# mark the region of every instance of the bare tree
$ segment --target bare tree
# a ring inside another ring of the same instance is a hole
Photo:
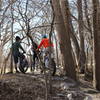
[[[93,13],[93,22],[94,36],[94,46],[95,58],[95,62],[94,75],[94,85],[96,88],[96,89],[100,90],[100,80],[99,73],[100,75],[100,70],[99,65],[100,67],[100,60],[99,62],[100,56],[100,4],[99,0],[92,0],[93,2],[93,10],[94,8]]]
[[[55,15],[55,23],[56,23],[58,24],[55,24],[56,30],[57,31],[60,43],[60,46],[61,52],[63,56],[64,63],[65,65],[64,64],[64,68],[66,71],[66,75],[74,79],[76,79],[75,67],[72,55],[72,54],[71,50],[72,51],[70,38],[70,34],[69,31],[70,33],[69,29],[70,29],[68,24],[65,24],[66,23],[67,20],[67,23],[69,23],[69,7],[68,9],[69,5],[68,7],[68,2],[66,2],[63,0],[62,0],[61,4],[62,4],[60,7],[60,1],[58,0],[53,1],[55,0],[52,1],[53,3]],[[65,11],[66,11],[68,15],[66,16],[64,15]],[[63,9],[65,10],[61,9],[59,9],[64,7],[67,6],[67,7]],[[66,19],[66,20],[65,22],[65,17]],[[73,71],[73,75],[72,73]]]
[[[79,29],[80,41],[80,60],[79,61],[80,71],[84,73],[85,69],[86,60],[85,49],[84,45],[85,47],[84,42],[84,29],[83,22],[84,24],[83,19],[83,13],[82,4],[82,0],[77,0],[78,10],[78,19],[79,23],[78,21],[79,25]]]

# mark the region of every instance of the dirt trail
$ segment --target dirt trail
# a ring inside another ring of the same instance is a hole
[[[26,74],[22,74],[18,73],[20,74],[9,74],[3,75],[0,79],[0,100],[45,100],[45,84],[44,75],[38,75]],[[80,84],[80,85],[75,83],[74,81],[66,77],[62,77],[57,76],[53,77],[52,78],[53,87],[52,92],[52,96],[53,100],[90,100],[86,98],[88,97],[87,95],[89,94],[92,98],[91,94],[86,91],[85,92],[85,88],[84,85]],[[94,99],[96,100],[100,100],[100,99]]]

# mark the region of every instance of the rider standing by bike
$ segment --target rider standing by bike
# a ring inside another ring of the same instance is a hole
[[[38,50],[42,47],[43,47],[42,52],[43,50],[43,58],[45,58],[45,56],[47,56],[49,52],[49,47],[53,47],[53,45],[54,44],[50,43],[50,41],[45,34],[44,36],[43,34],[43,37],[39,45],[37,50]],[[44,61],[44,59],[42,60]]]
[[[29,51],[32,52],[32,56],[33,60],[32,65],[33,69],[32,70],[36,69],[35,68],[35,60],[38,59],[37,52],[36,51],[37,47],[38,47],[36,43],[34,41],[34,45],[32,44],[29,48],[28,47],[27,54]]]
[[[20,48],[23,52],[24,54],[25,52],[25,51],[21,45],[21,40],[19,36],[15,36],[17,37],[15,39],[17,40],[13,43],[12,48],[12,54],[14,59],[15,67],[16,72],[19,72],[17,67],[18,61],[21,55],[22,55],[19,50]]]
[[[43,47],[43,61],[46,68],[48,68],[51,69],[51,72],[50,72],[52,74],[52,76],[54,76],[56,72],[56,64],[54,60],[53,47],[54,47],[53,43],[50,43],[50,40],[47,38],[47,36],[45,35],[43,37],[39,45],[37,50],[39,50],[41,47]],[[49,53],[50,53],[49,49],[50,50],[50,46],[52,49],[51,49],[51,53],[52,55],[51,55],[51,62],[49,58]],[[48,67],[50,66],[51,68]],[[48,65],[51,64],[51,65]],[[50,61],[50,62],[49,61]]]

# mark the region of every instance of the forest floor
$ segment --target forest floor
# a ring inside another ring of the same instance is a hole
[[[18,73],[16,74],[10,74],[0,75],[0,100],[45,100],[45,96],[46,92],[45,91],[46,89],[45,84],[45,80],[44,75],[40,75],[28,74],[29,73],[25,74]],[[59,76],[55,76],[53,77],[52,78],[52,100],[100,100],[100,92],[99,92],[92,88],[91,84],[85,81],[77,82],[77,83],[67,77],[63,76],[64,77]]]

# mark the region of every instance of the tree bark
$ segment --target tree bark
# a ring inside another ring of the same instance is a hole
[[[100,4],[99,0],[92,0],[93,4],[93,22],[94,36],[94,50],[95,62],[94,75],[94,81],[95,81],[94,85],[96,89],[100,90]]]
[[[74,29],[72,24],[71,13],[70,13],[68,1],[64,0],[61,0],[60,2],[63,15],[65,26],[67,29],[67,26],[70,34],[70,39],[71,37],[74,44],[76,54],[76,58],[78,62],[79,58],[80,48],[77,40],[75,34]],[[66,20],[67,18],[68,20],[69,21]],[[68,15],[68,19],[67,17]]]
[[[13,26],[14,22],[13,13],[13,7],[12,9],[13,4],[12,6],[13,2],[11,5],[11,16],[12,20],[11,25],[11,33],[12,37],[11,42],[13,46],[13,34],[14,36],[13,31]],[[13,59],[12,48],[11,50],[11,65],[10,72],[13,73]]]
[[[0,11],[2,7],[2,0],[0,0]]]
[[[89,0],[83,0],[84,2],[84,7],[85,13],[84,11],[85,15],[87,24],[89,31],[91,35],[91,40],[93,37],[92,26],[91,25],[88,12],[88,6],[87,1]]]
[[[67,27],[65,27],[65,23],[67,22],[63,21],[65,20],[64,17],[65,19],[65,15],[63,15],[65,11],[66,10],[67,10],[67,14],[68,13],[68,9],[65,9],[64,8],[64,12],[61,11],[60,5],[60,1],[58,0],[52,0],[54,8],[55,16],[55,23],[59,23],[55,25],[56,31],[57,31],[60,43],[60,49],[63,56],[64,64],[64,68],[66,72],[66,75],[71,78],[74,79],[76,79],[75,65],[74,62],[72,55],[72,50],[71,46],[70,35],[69,36],[70,32],[69,34],[70,30],[69,32],[70,29],[68,23],[67,25]],[[69,20],[69,16],[70,15],[66,16],[66,21],[68,22]]]
[[[84,40],[84,32],[83,19],[83,15],[82,4],[82,0],[77,0],[78,12],[78,18],[79,28],[80,42],[80,58],[79,62],[80,70],[83,74],[85,70],[86,57],[85,53]]]

